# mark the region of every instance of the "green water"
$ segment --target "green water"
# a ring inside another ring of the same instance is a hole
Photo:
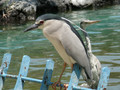
[[[31,77],[35,78],[42,79],[43,74],[45,67],[46,61],[50,58],[54,60],[55,61],[55,65],[52,78],[52,82],[54,82],[58,80],[60,73],[62,69],[63,61],[55,50],[54,48],[49,41],[45,38],[40,30],[31,31],[26,33],[23,32],[23,30],[34,22],[30,22],[23,25],[19,25],[19,24],[0,26],[0,64],[4,53],[12,53],[12,58],[10,66],[8,72],[10,74],[18,74],[23,54],[24,55],[29,55],[31,58],[30,66],[28,76]],[[95,24],[88,27],[87,30],[89,34],[91,40],[93,53],[96,55],[102,64],[103,67],[108,66],[111,70],[111,74],[109,82],[108,90],[119,90],[120,86],[120,6],[113,6],[111,7],[107,7],[102,9],[96,10],[88,10],[74,11],[69,13],[59,14],[71,20],[77,24],[78,24],[78,26],[80,21],[85,19],[96,20],[101,20],[101,22]],[[39,90],[40,86],[40,84],[38,84],[30,82],[26,82],[25,85],[24,90]],[[65,71],[62,79],[62,83],[68,83],[70,78],[71,72],[71,71],[70,67],[67,67],[66,71]],[[14,88],[15,82],[15,80],[10,79],[6,79],[5,85],[3,90],[8,90]],[[81,80],[80,83],[81,83],[85,82]]]

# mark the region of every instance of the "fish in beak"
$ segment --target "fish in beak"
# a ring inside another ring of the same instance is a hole
[[[23,31],[25,32],[38,28],[39,25],[38,24],[34,24],[32,25]]]

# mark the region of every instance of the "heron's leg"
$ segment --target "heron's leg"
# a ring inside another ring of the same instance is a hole
[[[67,90],[69,84],[64,84],[64,90]],[[73,68],[74,64],[71,64],[71,69],[73,72]]]
[[[52,86],[53,89],[56,90],[56,85],[59,84],[60,86],[61,79],[64,72],[67,65],[64,61],[64,65],[62,66],[64,66],[61,73],[59,78],[57,82],[55,82]]]
[[[58,81],[61,81],[62,76],[64,72],[67,65],[64,61],[64,66],[60,76]]]

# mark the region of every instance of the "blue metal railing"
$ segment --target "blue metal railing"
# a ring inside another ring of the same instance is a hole
[[[54,82],[51,82],[52,73],[54,68],[54,61],[50,60],[47,60],[46,66],[43,77],[43,80],[41,80],[33,78],[27,77],[27,75],[29,67],[30,61],[30,57],[26,55],[24,55],[22,61],[19,73],[18,75],[14,75],[8,74],[7,73],[11,59],[11,55],[10,53],[6,53],[3,58],[2,63],[0,70],[0,90],[2,90],[6,77],[7,78],[17,79],[14,89],[15,90],[23,90],[24,85],[24,81],[29,81],[38,83],[42,83],[41,84],[40,90],[48,90],[50,85],[54,84],[52,83]],[[94,89],[79,87],[78,84],[80,76],[81,69],[78,64],[75,64],[73,68],[73,72],[72,72],[68,88],[67,90],[81,90],[79,89],[86,90],[92,90]],[[101,72],[100,79],[97,90],[105,90],[107,87],[107,85],[110,73],[110,69],[107,67],[103,67]],[[64,85],[62,84],[59,86],[64,87]]]

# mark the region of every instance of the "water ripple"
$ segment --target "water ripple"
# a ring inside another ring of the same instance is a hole
[[[113,67],[115,68],[112,67],[110,68],[111,72],[120,72],[120,67]]]
[[[99,60],[104,61],[108,62],[106,61],[111,62],[115,62],[112,60],[118,59],[119,61],[120,58],[120,56],[96,56],[100,59]],[[119,62],[119,63],[120,63],[120,62]]]
[[[6,50],[10,49],[14,49],[12,50],[16,49],[20,49],[25,47],[23,46],[12,46],[10,47],[0,47],[0,49]]]
[[[119,32],[120,32],[120,28],[119,30],[113,30]]]
[[[102,50],[97,49],[99,50],[95,49],[97,50],[92,50],[92,52],[100,52]]]
[[[101,32],[87,32],[90,34],[99,34],[103,32]]]
[[[113,55],[120,55],[120,53],[106,53],[104,54]]]
[[[35,59],[37,58],[32,58],[31,61],[30,65],[45,65],[47,61],[48,60],[51,58],[41,58]],[[36,62],[37,62],[37,63],[36,64]]]
[[[31,40],[26,40],[22,42],[37,42],[47,40],[46,38],[41,38],[43,39],[39,39]]]
[[[101,45],[105,43],[100,42],[102,43],[93,43],[90,45]]]
[[[120,18],[120,16],[111,16],[108,18]]]

